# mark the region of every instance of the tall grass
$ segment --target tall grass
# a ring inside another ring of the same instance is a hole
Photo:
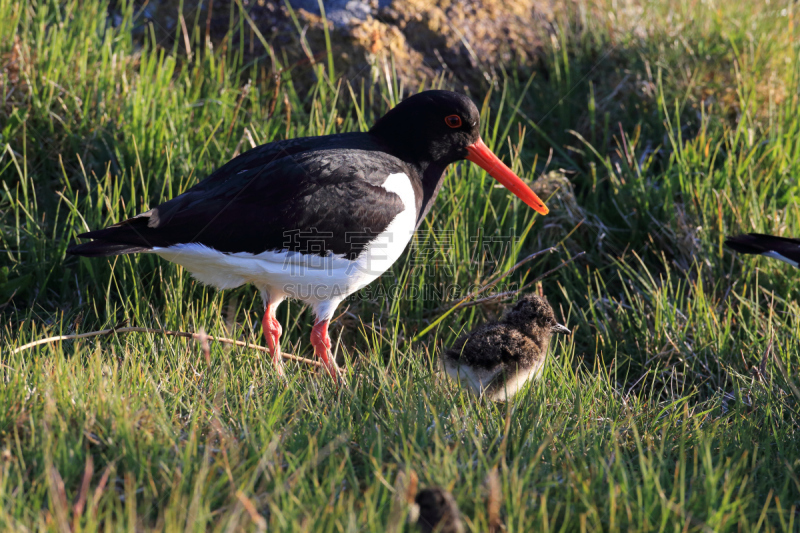
[[[551,215],[537,217],[470,164],[450,168],[441,195],[405,255],[386,275],[343,305],[334,332],[337,353],[347,365],[350,387],[341,390],[294,364],[285,385],[259,352],[212,343],[207,357],[195,343],[153,335],[117,335],[45,345],[12,355],[13,348],[42,337],[130,324],[260,340],[260,303],[251,287],[219,292],[201,286],[179,267],[148,256],[87,260],[64,255],[75,234],[125,219],[180,193],[243,150],[276,139],[365,129],[404,92],[398,79],[373,85],[337,78],[329,45],[327,59],[305,67],[286,63],[277,54],[252,57],[233,37],[253,22],[237,6],[226,43],[206,41],[200,16],[187,19],[188,55],[182,33],[161,42],[132,4],[117,4],[112,18],[101,0],[26,3],[0,0],[0,180],[0,303],[3,321],[0,345],[0,527],[17,530],[264,530],[333,531],[404,529],[405,508],[395,483],[401,471],[415,470],[423,485],[438,484],[452,490],[472,531],[488,530],[486,475],[496,467],[503,492],[502,520],[508,531],[556,530],[661,531],[796,530],[800,500],[800,315],[798,270],[768,259],[734,256],[721,246],[725,235],[746,230],[800,235],[797,9],[790,2],[738,5],[653,2],[615,6],[580,1],[550,26],[540,65],[510,65],[497,86],[473,97],[481,104],[483,139],[550,198]],[[555,344],[543,377],[506,406],[477,400],[437,375],[436,354],[462,331],[500,313],[499,303],[459,310],[413,342],[453,301],[524,256],[551,245],[559,250],[514,273],[502,288],[517,286],[584,250],[587,255],[544,280],[543,290],[574,335]],[[291,301],[280,309],[285,351],[308,355],[311,315]],[[300,69],[310,69],[314,84],[292,84]]]

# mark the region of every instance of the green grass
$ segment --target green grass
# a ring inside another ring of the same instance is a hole
[[[800,65],[796,6],[786,1],[738,6],[653,0],[614,9],[602,2],[577,2],[553,23],[538,65],[508,65],[506,77],[487,93],[471,95],[483,106],[483,137],[524,177],[553,193],[544,219],[492,184],[472,164],[452,167],[434,209],[403,259],[379,281],[342,306],[333,337],[351,384],[342,390],[298,365],[289,364],[289,385],[280,381],[261,352],[211,343],[208,366],[201,347],[185,340],[146,334],[117,335],[45,345],[12,355],[13,348],[45,336],[90,331],[121,324],[205,332],[260,342],[260,303],[251,287],[219,292],[198,285],[180,268],[152,257],[85,260],[64,255],[77,233],[127,218],[182,192],[253,142],[363,129],[396,101],[402,87],[336,79],[331,58],[311,66],[283,64],[277,55],[246,55],[234,39],[208,45],[202,18],[188,19],[189,59],[180,34],[160,44],[131,6],[118,6],[122,23],[112,28],[100,0],[19,2],[0,0],[0,314],[0,530],[187,530],[386,531],[408,529],[396,479],[402,471],[416,471],[422,485],[438,484],[451,489],[472,532],[488,531],[486,475],[497,468],[502,488],[501,517],[507,531],[797,531],[800,518],[800,271],[768,259],[735,256],[721,246],[725,235],[743,231],[800,235]],[[544,376],[506,406],[477,400],[436,374],[436,355],[463,330],[499,313],[497,303],[456,311],[415,342],[411,340],[441,315],[450,301],[531,253],[553,244],[558,251],[514,273],[503,288],[524,282],[584,250],[584,257],[545,279],[543,290],[574,335],[554,343]],[[279,309],[286,351],[309,356],[310,312],[292,301]],[[318,81],[310,86],[293,86],[293,75],[310,68]],[[236,7],[232,26],[248,25]]]

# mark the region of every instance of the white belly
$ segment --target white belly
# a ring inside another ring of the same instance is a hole
[[[466,386],[468,390],[478,396],[486,396],[493,401],[507,401],[519,392],[528,381],[538,379],[543,369],[543,361],[526,370],[521,369],[507,379],[504,383],[499,381],[501,368],[490,369],[474,368],[464,365],[460,365],[456,362],[448,360],[442,360],[443,367],[446,373],[453,379]]]

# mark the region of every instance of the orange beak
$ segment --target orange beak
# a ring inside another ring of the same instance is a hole
[[[529,206],[542,215],[547,215],[549,210],[537,195],[507,166],[483,143],[482,139],[478,138],[479,139],[472,144],[466,147],[469,154],[466,159],[476,164],[486,171],[487,173]]]

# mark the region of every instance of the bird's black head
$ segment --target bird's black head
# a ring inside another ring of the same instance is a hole
[[[430,90],[411,96],[403,101],[378,120],[369,132],[381,140],[393,155],[424,168],[436,168],[435,180],[439,181],[444,168],[451,163],[466,159],[486,170],[490,175],[535,210],[545,216],[549,210],[533,191],[484,144],[480,137],[480,113],[470,98],[454,92],[439,90]]]
[[[415,162],[430,162],[440,163],[445,166],[456,161],[466,159],[468,155],[467,147],[475,143],[480,137],[479,111],[470,98],[454,92],[441,90],[430,90],[408,97],[378,120],[369,132],[377,136],[400,157]]]
[[[503,321],[532,338],[544,337],[549,339],[550,333],[564,333],[569,334],[570,330],[556,321],[553,310],[545,298],[533,295],[526,295],[517,302],[504,316]]]

